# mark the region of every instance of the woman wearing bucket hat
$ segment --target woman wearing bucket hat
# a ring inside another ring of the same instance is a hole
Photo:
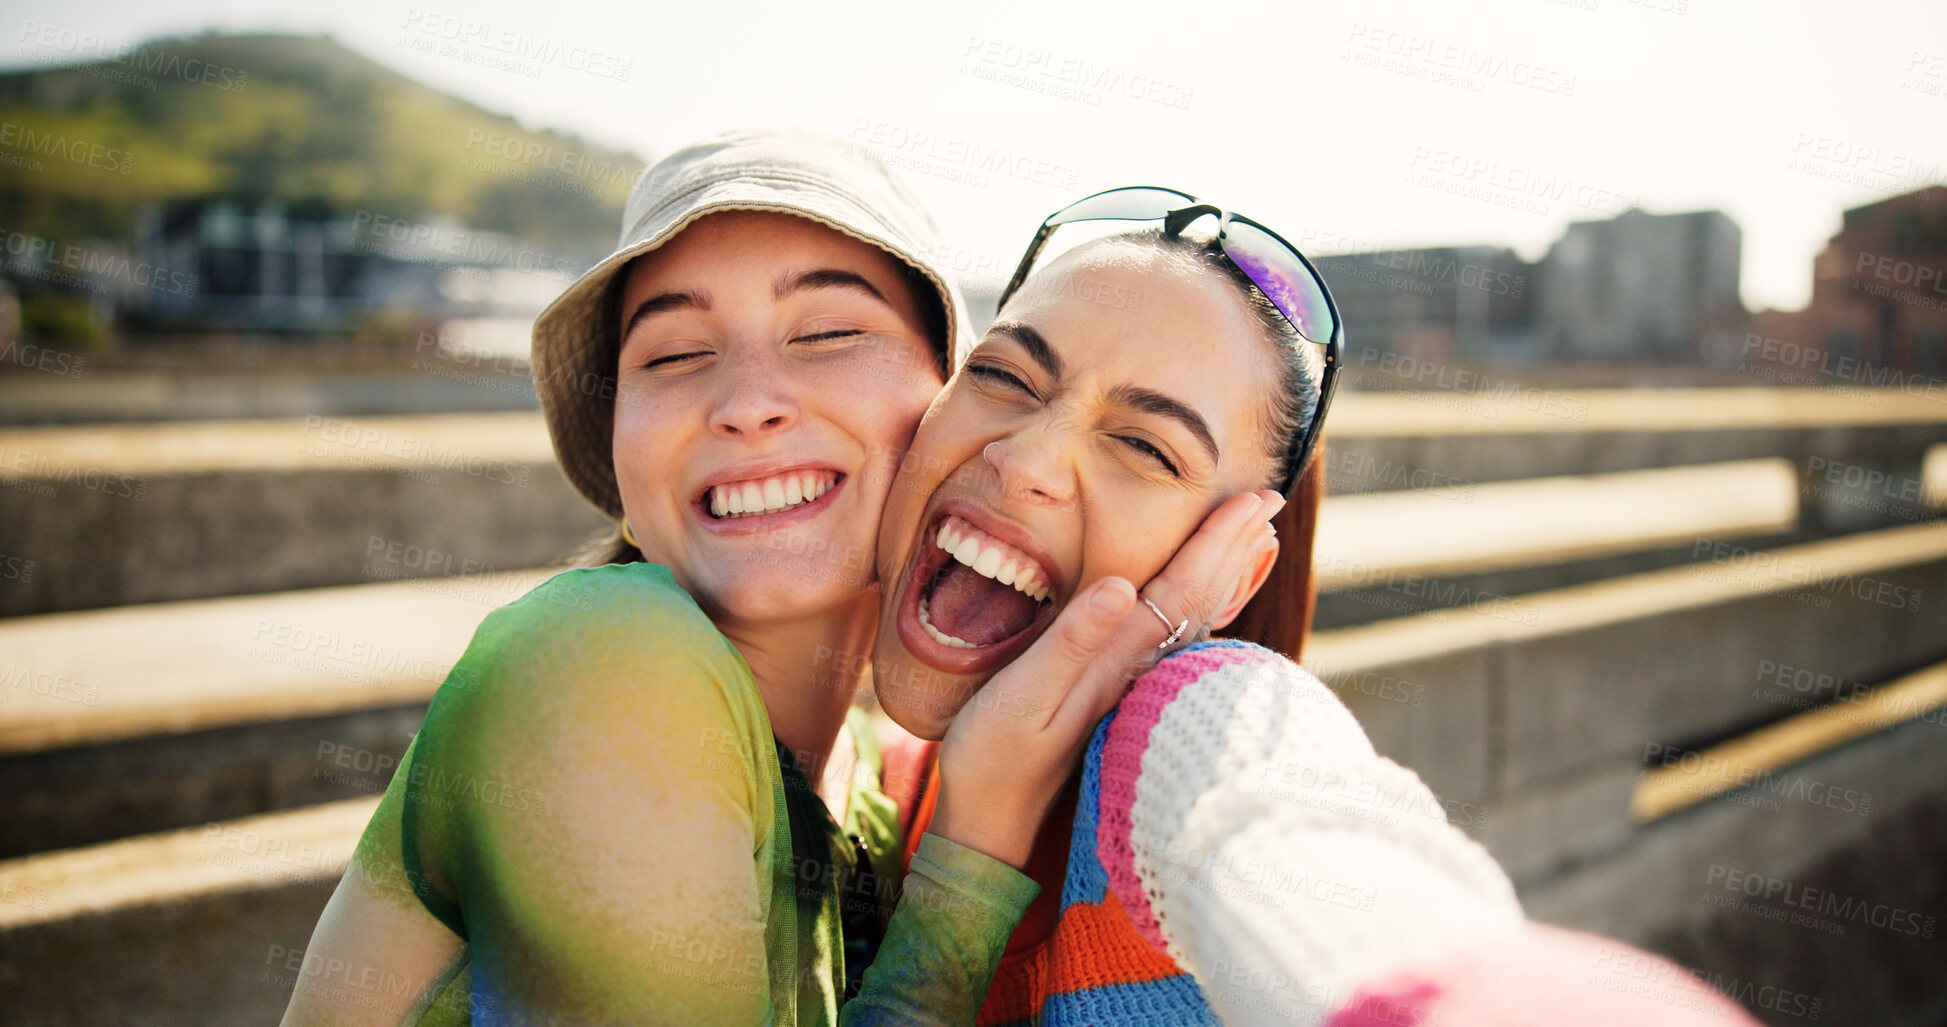
[[[881,782],[875,732],[851,701],[868,672],[877,605],[872,568],[879,514],[912,431],[965,346],[963,316],[918,203],[881,168],[833,140],[796,133],[737,133],[680,150],[644,173],[625,211],[622,244],[546,310],[536,325],[534,370],[557,453],[570,482],[617,523],[596,567],[567,572],[488,617],[436,697],[320,922],[285,1021],[833,1023],[846,992],[845,1022],[967,1022],[981,1001],[1007,937],[1040,887],[1020,873],[1036,828],[1093,725],[1129,679],[1128,653],[1154,645],[1126,581],[1067,611],[987,692],[1022,712],[1001,730],[948,739],[970,781],[991,772],[996,785],[940,802],[900,888],[900,814]],[[1269,529],[1240,496],[1206,523],[1209,541],[1145,588],[1164,597],[1216,580]]]

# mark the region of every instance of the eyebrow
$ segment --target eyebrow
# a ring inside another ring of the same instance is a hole
[[[773,284],[773,298],[779,301],[799,291],[821,288],[838,288],[859,291],[890,305],[883,294],[864,277],[854,272],[833,268],[824,268],[780,275]],[[624,325],[620,337],[626,339],[640,323],[657,314],[680,310],[708,311],[712,306],[706,294],[691,290],[665,292],[645,300],[635,308]]]
[[[1000,334],[1012,339],[1026,350],[1031,358],[1051,377],[1059,379],[1063,376],[1064,366],[1060,356],[1039,332],[1026,324],[1015,321],[997,321],[988,328],[989,334]]]
[[[1193,409],[1177,400],[1157,391],[1135,386],[1121,385],[1110,390],[1109,400],[1143,412],[1177,421],[1184,429],[1191,433],[1205,449],[1213,462],[1221,462],[1219,448],[1205,419]]]
[[[787,273],[778,277],[773,286],[773,299],[781,300],[796,292],[820,288],[838,288],[862,292],[884,303],[889,303],[883,293],[862,276],[852,271],[834,268],[822,268],[793,273]]]
[[[620,338],[626,340],[639,324],[655,315],[666,312],[688,309],[707,311],[711,305],[707,295],[693,291],[673,291],[656,295],[645,300],[635,308],[623,326]]]
[[[1161,392],[1137,386],[1120,385],[1110,390],[1108,397],[1110,401],[1136,410],[1176,421],[1202,445],[1213,462],[1221,462],[1220,450],[1206,420],[1191,407]],[[1043,336],[1032,327],[1017,321],[999,321],[989,326],[988,333],[1003,335],[1017,342],[1047,374],[1057,379],[1062,377],[1063,363],[1059,355]]]

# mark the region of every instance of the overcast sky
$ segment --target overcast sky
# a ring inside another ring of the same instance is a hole
[[[1569,221],[1605,218],[1633,202],[1655,213],[1722,208],[1744,228],[1743,293],[1748,305],[1799,308],[1809,296],[1811,258],[1838,227],[1841,210],[1947,179],[1947,3],[1936,0],[1737,2],[1730,0],[1544,0],[1209,3],[751,3],[397,3],[387,0],[268,4],[261,0],[73,0],[9,3],[0,21],[9,66],[73,58],[57,40],[87,35],[129,45],[158,34],[210,30],[323,32],[411,76],[537,127],[559,127],[655,157],[686,141],[730,127],[790,123],[846,136],[902,165],[974,277],[1003,277],[1040,217],[1084,192],[1130,183],[1175,185],[1254,216],[1315,254],[1397,245],[1498,244],[1537,259]]]

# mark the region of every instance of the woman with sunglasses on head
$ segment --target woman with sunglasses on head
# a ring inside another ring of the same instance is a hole
[[[1305,473],[1328,404],[1343,336],[1334,302],[1310,263],[1268,228],[1172,190],[1136,188],[1097,193],[1045,221],[1002,298],[999,317],[926,415],[884,514],[879,545],[882,597],[875,686],[883,710],[919,737],[944,738],[937,818],[1004,840],[1007,822],[1024,832],[1002,858],[1026,863],[1044,890],[1010,943],[979,1019],[984,1024],[1324,1023],[1337,1025],[1752,1022],[1670,966],[1626,947],[1526,924],[1509,881],[1485,851],[1446,822],[1441,805],[1414,774],[1376,755],[1357,722],[1328,688],[1293,663],[1310,613],[1309,548],[1317,472]],[[1229,496],[1267,486],[1290,492],[1304,481],[1309,501],[1292,509],[1295,546],[1273,591],[1281,540],[1266,537],[1204,591],[1143,590],[1137,610],[1162,648],[1183,645],[1141,676],[1092,735],[1081,763],[1060,786],[1018,784],[1045,767],[965,774],[962,731],[999,739],[1037,723],[1035,678],[1001,680],[1035,657],[1014,658],[1077,607],[1106,601],[1206,543],[1191,532]],[[1063,225],[1100,221],[1126,229],[1043,263],[1037,257]],[[978,800],[986,792],[1054,797],[1034,809]],[[1602,967],[1656,970],[1643,1006],[1639,978],[1599,974]],[[1230,626],[1251,641],[1198,641]]]
[[[906,869],[902,820],[875,724],[852,705],[867,672],[877,609],[873,554],[879,518],[907,441],[958,355],[961,314],[923,210],[886,171],[837,141],[798,133],[736,133],[679,150],[646,172],[632,191],[618,250],[582,277],[539,318],[534,365],[548,426],[567,478],[616,524],[592,567],[565,572],[487,617],[436,696],[314,933],[285,1023],[709,1024],[956,1023],[971,1021],[1009,934],[1039,887],[1009,862],[1022,830],[946,799]],[[1134,618],[1077,609],[999,681],[1030,679],[1055,713],[1037,732],[965,730],[950,744],[958,774],[998,781],[967,801],[1018,810],[1042,804],[1035,776],[999,783],[1000,771],[1037,767],[1056,784],[1128,677],[1126,654],[1149,644]],[[1269,526],[1230,509],[1203,546],[1150,588],[1213,580]]]

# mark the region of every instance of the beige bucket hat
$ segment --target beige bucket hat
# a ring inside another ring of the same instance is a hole
[[[555,451],[566,476],[587,500],[615,520],[623,515],[612,458],[615,359],[617,351],[610,296],[619,272],[634,258],[657,248],[699,217],[724,210],[774,211],[807,218],[877,247],[914,268],[937,289],[945,313],[948,368],[958,367],[973,345],[965,307],[949,272],[936,227],[913,194],[870,154],[841,139],[798,130],[740,130],[676,150],[643,172],[629,193],[616,250],[585,273],[541,313],[532,330],[532,372]]]

